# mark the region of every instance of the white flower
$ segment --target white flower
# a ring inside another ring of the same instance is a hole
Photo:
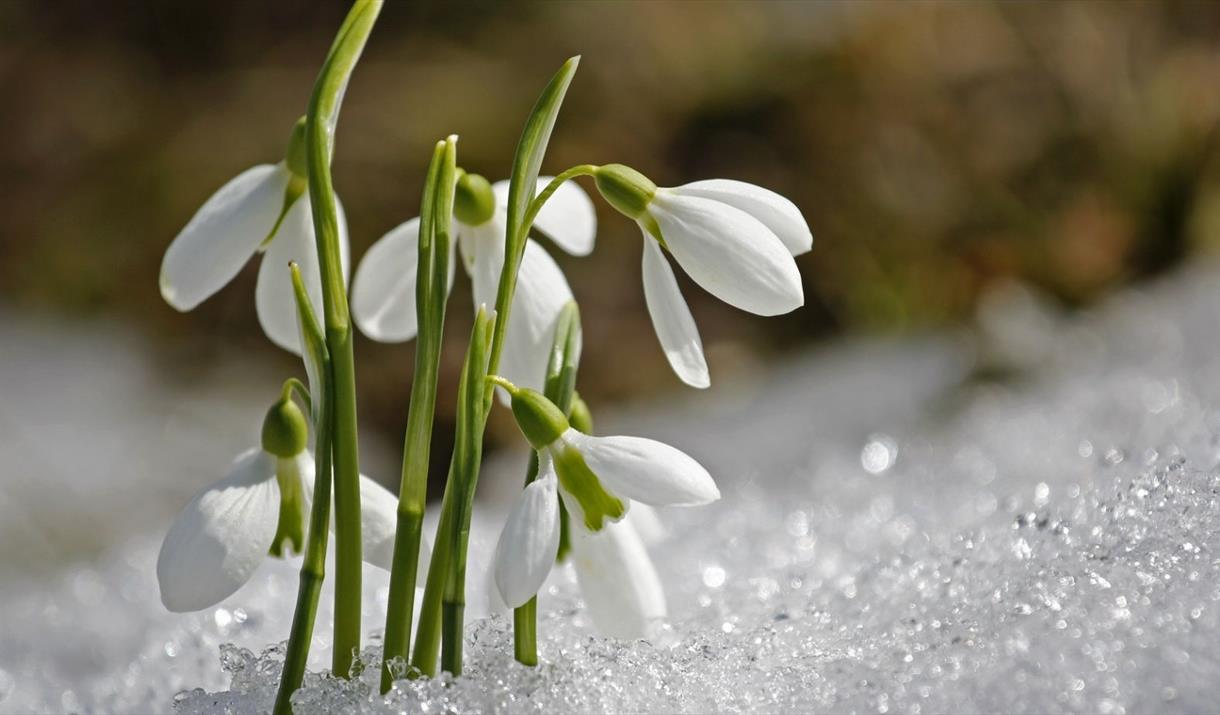
[[[301,353],[295,315],[296,311],[288,266],[289,261],[297,261],[314,306],[322,305],[321,279],[308,191],[304,191],[291,205],[276,230],[276,221],[280,218],[291,183],[295,181],[294,195],[304,183],[283,163],[254,166],[236,177],[210,197],[168,247],[161,266],[160,287],[164,300],[179,311],[189,311],[225,286],[257,252],[266,252],[259,270],[255,297],[258,317],[265,334],[277,345],[296,354]],[[337,201],[341,261],[345,275],[349,262],[349,246],[346,221],[341,204]],[[264,243],[276,231],[268,245]]]
[[[417,330],[416,297],[419,219],[415,218],[390,231],[370,248],[356,271],[352,296],[352,312],[358,326],[370,338],[384,342],[401,342],[415,337]],[[505,338],[499,372],[518,384],[542,389],[555,326],[562,307],[572,299],[572,292],[558,265],[538,243],[529,239],[525,248]],[[474,305],[494,306],[504,254],[508,181],[489,186],[479,177],[468,176],[479,180],[484,191],[489,190],[485,211],[464,214],[455,211],[453,248],[459,247],[463,263],[472,281]],[[597,221],[591,200],[576,184],[569,182],[562,184],[540,211],[534,225],[568,254],[586,256],[593,248]],[[536,190],[541,191],[550,180],[540,176]],[[470,188],[459,181],[459,209],[463,191]],[[454,259],[450,255],[450,285]]]
[[[718,500],[720,494],[708,472],[687,454],[662,443],[638,437],[593,437],[569,428],[539,452],[539,477],[523,490],[509,516],[498,543],[495,564],[495,583],[506,605],[516,608],[535,596],[555,561],[560,538],[559,498],[568,508],[573,564],[592,618],[601,632],[625,639],[643,635],[649,623],[665,615],[665,601],[658,577],[636,528],[622,520],[632,501],[655,505],[691,506]]]
[[[658,338],[675,373],[688,385],[706,389],[711,383],[699,333],[672,271],[661,250],[663,245],[688,275],[704,289],[733,306],[758,315],[769,316],[790,312],[804,304],[803,287],[794,258],[812,247],[812,235],[799,210],[791,201],[769,190],[744,182],[720,179],[700,181],[673,188],[659,188],[637,171],[618,164],[598,168],[596,175],[599,189],[613,206],[638,222],[644,234],[643,278],[646,301]]]
[[[307,450],[289,458],[279,458],[259,447],[239,455],[226,477],[197,494],[176,517],[163,542],[156,567],[162,602],[168,610],[178,612],[202,610],[222,601],[243,586],[269,552],[283,552],[285,546],[300,551],[305,543],[314,483],[314,460]],[[396,519],[397,498],[374,481],[360,475],[363,557],[367,562],[388,570],[391,566]],[[300,519],[299,525],[281,523],[281,505],[289,511],[288,519]],[[276,543],[278,533],[286,541],[293,532],[300,535],[298,544]],[[285,491],[293,494],[296,499],[283,500]],[[421,559],[429,559],[426,544]]]

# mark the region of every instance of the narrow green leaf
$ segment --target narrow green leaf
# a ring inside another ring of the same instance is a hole
[[[492,341],[489,361],[490,369],[495,371],[498,367],[519,267],[529,227],[525,223],[529,207],[536,193],[537,179],[550,137],[564,98],[579,63],[579,56],[574,56],[565,62],[544,89],[526,122],[516,151],[510,182],[507,216],[505,261],[501,272],[495,307],[497,319]],[[490,408],[490,395],[495,392],[488,390],[486,408]]]
[[[322,407],[330,397],[325,394],[325,383],[322,370],[328,361],[328,353],[324,336],[308,294],[304,286],[299,266],[293,261],[289,266],[291,274],[298,319],[298,327],[301,335],[302,353],[311,398],[310,402],[311,416],[315,426],[319,423]]]

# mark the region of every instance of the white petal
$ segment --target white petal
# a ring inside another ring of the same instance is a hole
[[[392,566],[397,517],[398,499],[390,491],[374,480],[362,474],[360,480],[362,527],[362,545],[363,561],[388,571]],[[306,451],[297,457],[304,492],[307,518],[311,510],[315,479],[315,465],[313,457]],[[428,564],[431,558],[431,550],[426,535],[421,537],[419,564]],[[333,511],[329,523],[332,533],[335,525]]]
[[[504,225],[498,213],[493,219],[477,227],[461,226],[459,243],[462,253],[464,263],[471,278],[475,311],[481,305],[486,305],[489,309],[494,308],[498,290],[499,278],[503,263],[504,249]]]
[[[535,218],[534,228],[542,232],[564,251],[573,256],[585,256],[591,253],[594,247],[596,232],[596,213],[594,205],[587,193],[573,179],[564,183],[552,194]],[[505,180],[492,184],[498,206],[507,207],[509,181]],[[536,194],[541,193],[554,177],[540,176],[537,181]]]
[[[667,358],[676,374],[687,384],[697,388],[707,388],[710,384],[710,378],[697,326],[681,293],[671,267],[654,239],[645,233],[642,274],[646,301],[655,331]]]
[[[288,265],[291,260],[298,263],[304,284],[320,321],[324,321],[320,270],[310,204],[306,192],[291,208],[265,253],[259,272],[256,289],[256,305],[260,323],[265,333],[277,346],[299,355],[301,350],[297,324],[295,300]],[[345,278],[350,264],[350,250],[345,215],[341,203],[337,202],[340,256]]]
[[[702,287],[720,299],[742,310],[766,316],[790,312],[804,303],[800,274],[792,256],[779,238],[757,219],[743,211],[721,202],[699,197],[676,194],[672,191],[658,190],[650,209],[673,256],[687,273]]]
[[[556,477],[547,459],[538,478],[521,492],[506,522],[497,545],[495,564],[495,581],[505,603],[512,609],[523,605],[536,594],[548,575],[557,555],[560,535],[560,528]]]
[[[208,199],[171,243],[163,259],[160,277],[160,288],[165,301],[180,311],[191,310],[230,281],[257,250],[272,228],[279,215],[290,174],[282,165],[260,165],[247,170],[230,181]]]
[[[573,299],[571,290],[560,268],[542,246],[530,239],[526,245],[518,276],[518,280],[505,337],[504,347],[499,366],[499,373],[517,385],[540,391],[544,389],[548,360],[553,345],[556,325],[563,307]]]
[[[240,456],[234,463],[228,476],[195,496],[176,517],[161,547],[156,568],[162,602],[169,611],[182,612],[200,610],[218,603],[244,585],[267,554],[276,532],[280,502],[278,485],[275,478],[276,459],[260,449],[253,449]]]
[[[648,504],[636,503],[631,505],[625,519],[636,531],[646,545],[656,544],[664,540],[668,535],[668,531],[659,516],[656,509]]]
[[[688,506],[709,503],[719,498],[719,491],[710,475],[698,462],[678,449],[657,441],[638,437],[622,436],[594,437],[569,429],[561,438],[580,451],[588,466],[608,490],[642,503],[658,506]]]
[[[641,539],[629,522],[610,523],[595,534],[581,528],[571,528],[571,558],[582,594],[594,624],[601,633],[612,637],[626,639],[645,637],[648,633],[649,626],[666,615],[665,595],[658,576]]]
[[[813,238],[808,225],[798,208],[788,199],[779,194],[759,186],[745,182],[723,179],[712,179],[689,183],[674,189],[676,193],[698,196],[723,202],[749,213],[769,228],[784,244],[793,257],[811,250]]]
[[[365,335],[380,342],[402,342],[414,337],[417,330],[416,294],[419,242],[419,218],[413,218],[390,231],[375,243],[363,257],[356,271],[352,291],[352,310],[355,321]]]

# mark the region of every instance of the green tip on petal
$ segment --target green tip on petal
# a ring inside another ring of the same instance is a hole
[[[291,399],[282,398],[268,410],[262,428],[262,446],[265,451],[280,458],[292,458],[304,451],[308,442],[308,422],[301,410]]]
[[[495,208],[495,196],[489,181],[481,175],[469,173],[463,173],[457,181],[454,199],[454,216],[462,223],[468,226],[480,226],[492,218]]]
[[[280,506],[276,533],[269,550],[270,555],[277,558],[284,558],[293,554],[303,553],[305,530],[304,522],[305,512],[301,480],[296,468],[296,462],[292,459],[278,459],[277,464],[277,481],[280,488]]]
[[[556,472],[561,486],[566,493],[579,504],[582,513],[584,525],[589,531],[598,531],[604,527],[606,520],[617,521],[625,515],[626,509],[622,501],[606,491],[598,478],[588,466],[579,450],[568,445],[554,452]]]

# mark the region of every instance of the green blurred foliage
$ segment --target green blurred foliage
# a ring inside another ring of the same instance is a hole
[[[390,0],[349,90],[339,131],[334,175],[349,215],[356,258],[382,233],[416,213],[426,162],[435,139],[458,132],[460,164],[495,181],[506,173],[521,123],[541,86],[567,55],[585,55],[544,166],[550,173],[580,162],[630,164],[664,185],[715,176],[761,183],[794,199],[814,228],[815,250],[800,260],[809,304],[791,315],[765,320],[736,312],[682,279],[719,381],[781,349],[841,331],[923,329],[964,319],[990,283],[1019,277],[1074,305],[1088,303],[1116,286],[1158,272],[1216,244],[1220,218],[1215,145],[1220,98],[1220,3],[817,3],[625,2],[415,4]],[[158,297],[157,271],[165,247],[206,196],[251,164],[277,161],[345,6],[339,2],[0,2],[0,202],[0,299],[11,305],[73,313],[119,315],[143,325],[178,370],[205,369],[219,352],[236,348],[293,364],[259,336],[252,300],[255,263],[235,283],[188,316],[176,315]],[[581,389],[596,400],[677,387],[648,324],[639,278],[640,246],[636,228],[601,205],[598,249],[590,260],[558,256],[583,307],[587,346]],[[365,417],[395,434],[404,425],[412,348],[360,342],[358,355]],[[460,282],[448,331],[441,403],[449,410],[471,307]]]

